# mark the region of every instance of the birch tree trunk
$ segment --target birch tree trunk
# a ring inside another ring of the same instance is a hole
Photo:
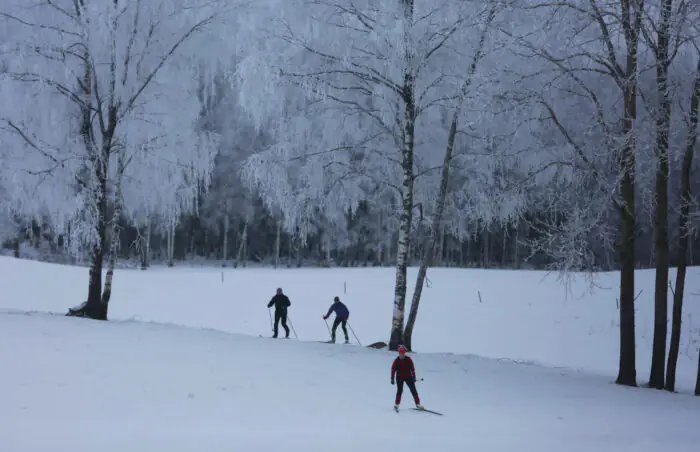
[[[693,202],[691,180],[691,173],[693,165],[694,152],[697,140],[700,104],[700,59],[696,71],[693,93],[691,97],[689,119],[689,127],[681,173],[682,196],[679,223],[678,262],[673,303],[671,339],[667,364],[667,371],[665,389],[672,392],[675,390],[676,370],[680,344],[684,291],[690,242],[692,231],[690,215],[690,209]],[[699,361],[698,384],[696,388],[696,395],[700,395],[700,361]]]
[[[109,249],[109,255],[108,266],[105,281],[104,289],[101,300],[106,315],[111,297],[114,271],[119,248],[121,228],[119,226],[119,219],[121,214],[122,204],[122,183],[125,167],[124,155],[123,152],[119,154],[115,196],[114,203],[114,207],[111,222],[111,239]]]
[[[404,73],[401,97],[403,102],[404,111],[403,124],[403,144],[401,152],[402,177],[401,208],[397,248],[395,288],[394,293],[392,324],[389,345],[389,349],[393,351],[397,350],[403,339],[405,302],[407,286],[407,269],[409,256],[413,209],[414,187],[414,142],[416,111],[415,98],[415,75],[413,71],[413,59],[410,36],[413,20],[414,0],[401,0],[403,8],[404,58],[406,66]]]

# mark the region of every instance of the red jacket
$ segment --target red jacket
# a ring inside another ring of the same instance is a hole
[[[415,379],[415,368],[413,362],[411,358],[406,356],[402,359],[398,356],[394,361],[392,365],[391,372],[391,378],[393,381],[396,375],[400,379],[405,380],[411,378]]]

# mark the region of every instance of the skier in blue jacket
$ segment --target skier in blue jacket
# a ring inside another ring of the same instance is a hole
[[[345,344],[349,343],[349,340],[347,328],[347,321],[349,317],[349,311],[346,305],[341,302],[337,295],[334,299],[334,303],[330,307],[326,315],[323,316],[324,320],[328,319],[332,312],[335,312],[336,316],[332,327],[331,342],[335,343],[336,337],[336,330],[338,326],[342,324],[342,328],[345,336]]]

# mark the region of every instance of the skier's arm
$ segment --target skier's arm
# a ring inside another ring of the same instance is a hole
[[[268,304],[267,307],[270,308],[273,306],[274,302],[274,297],[273,297]]]
[[[411,375],[415,380],[416,378],[415,367],[413,361],[409,358],[410,369]]]
[[[327,312],[327,314],[323,317],[328,318],[333,311],[334,309],[334,305],[331,305],[331,306]]]
[[[396,372],[397,372],[397,367],[398,359],[395,359],[392,365],[391,372],[391,380],[394,381]]]

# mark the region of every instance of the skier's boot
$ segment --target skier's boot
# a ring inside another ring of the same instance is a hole
[[[399,405],[394,405],[394,410],[397,412],[399,412]]]
[[[424,410],[424,407],[422,405],[418,404],[416,404],[416,409],[419,410]]]
[[[345,339],[345,344],[349,344],[350,343],[348,338]]]

